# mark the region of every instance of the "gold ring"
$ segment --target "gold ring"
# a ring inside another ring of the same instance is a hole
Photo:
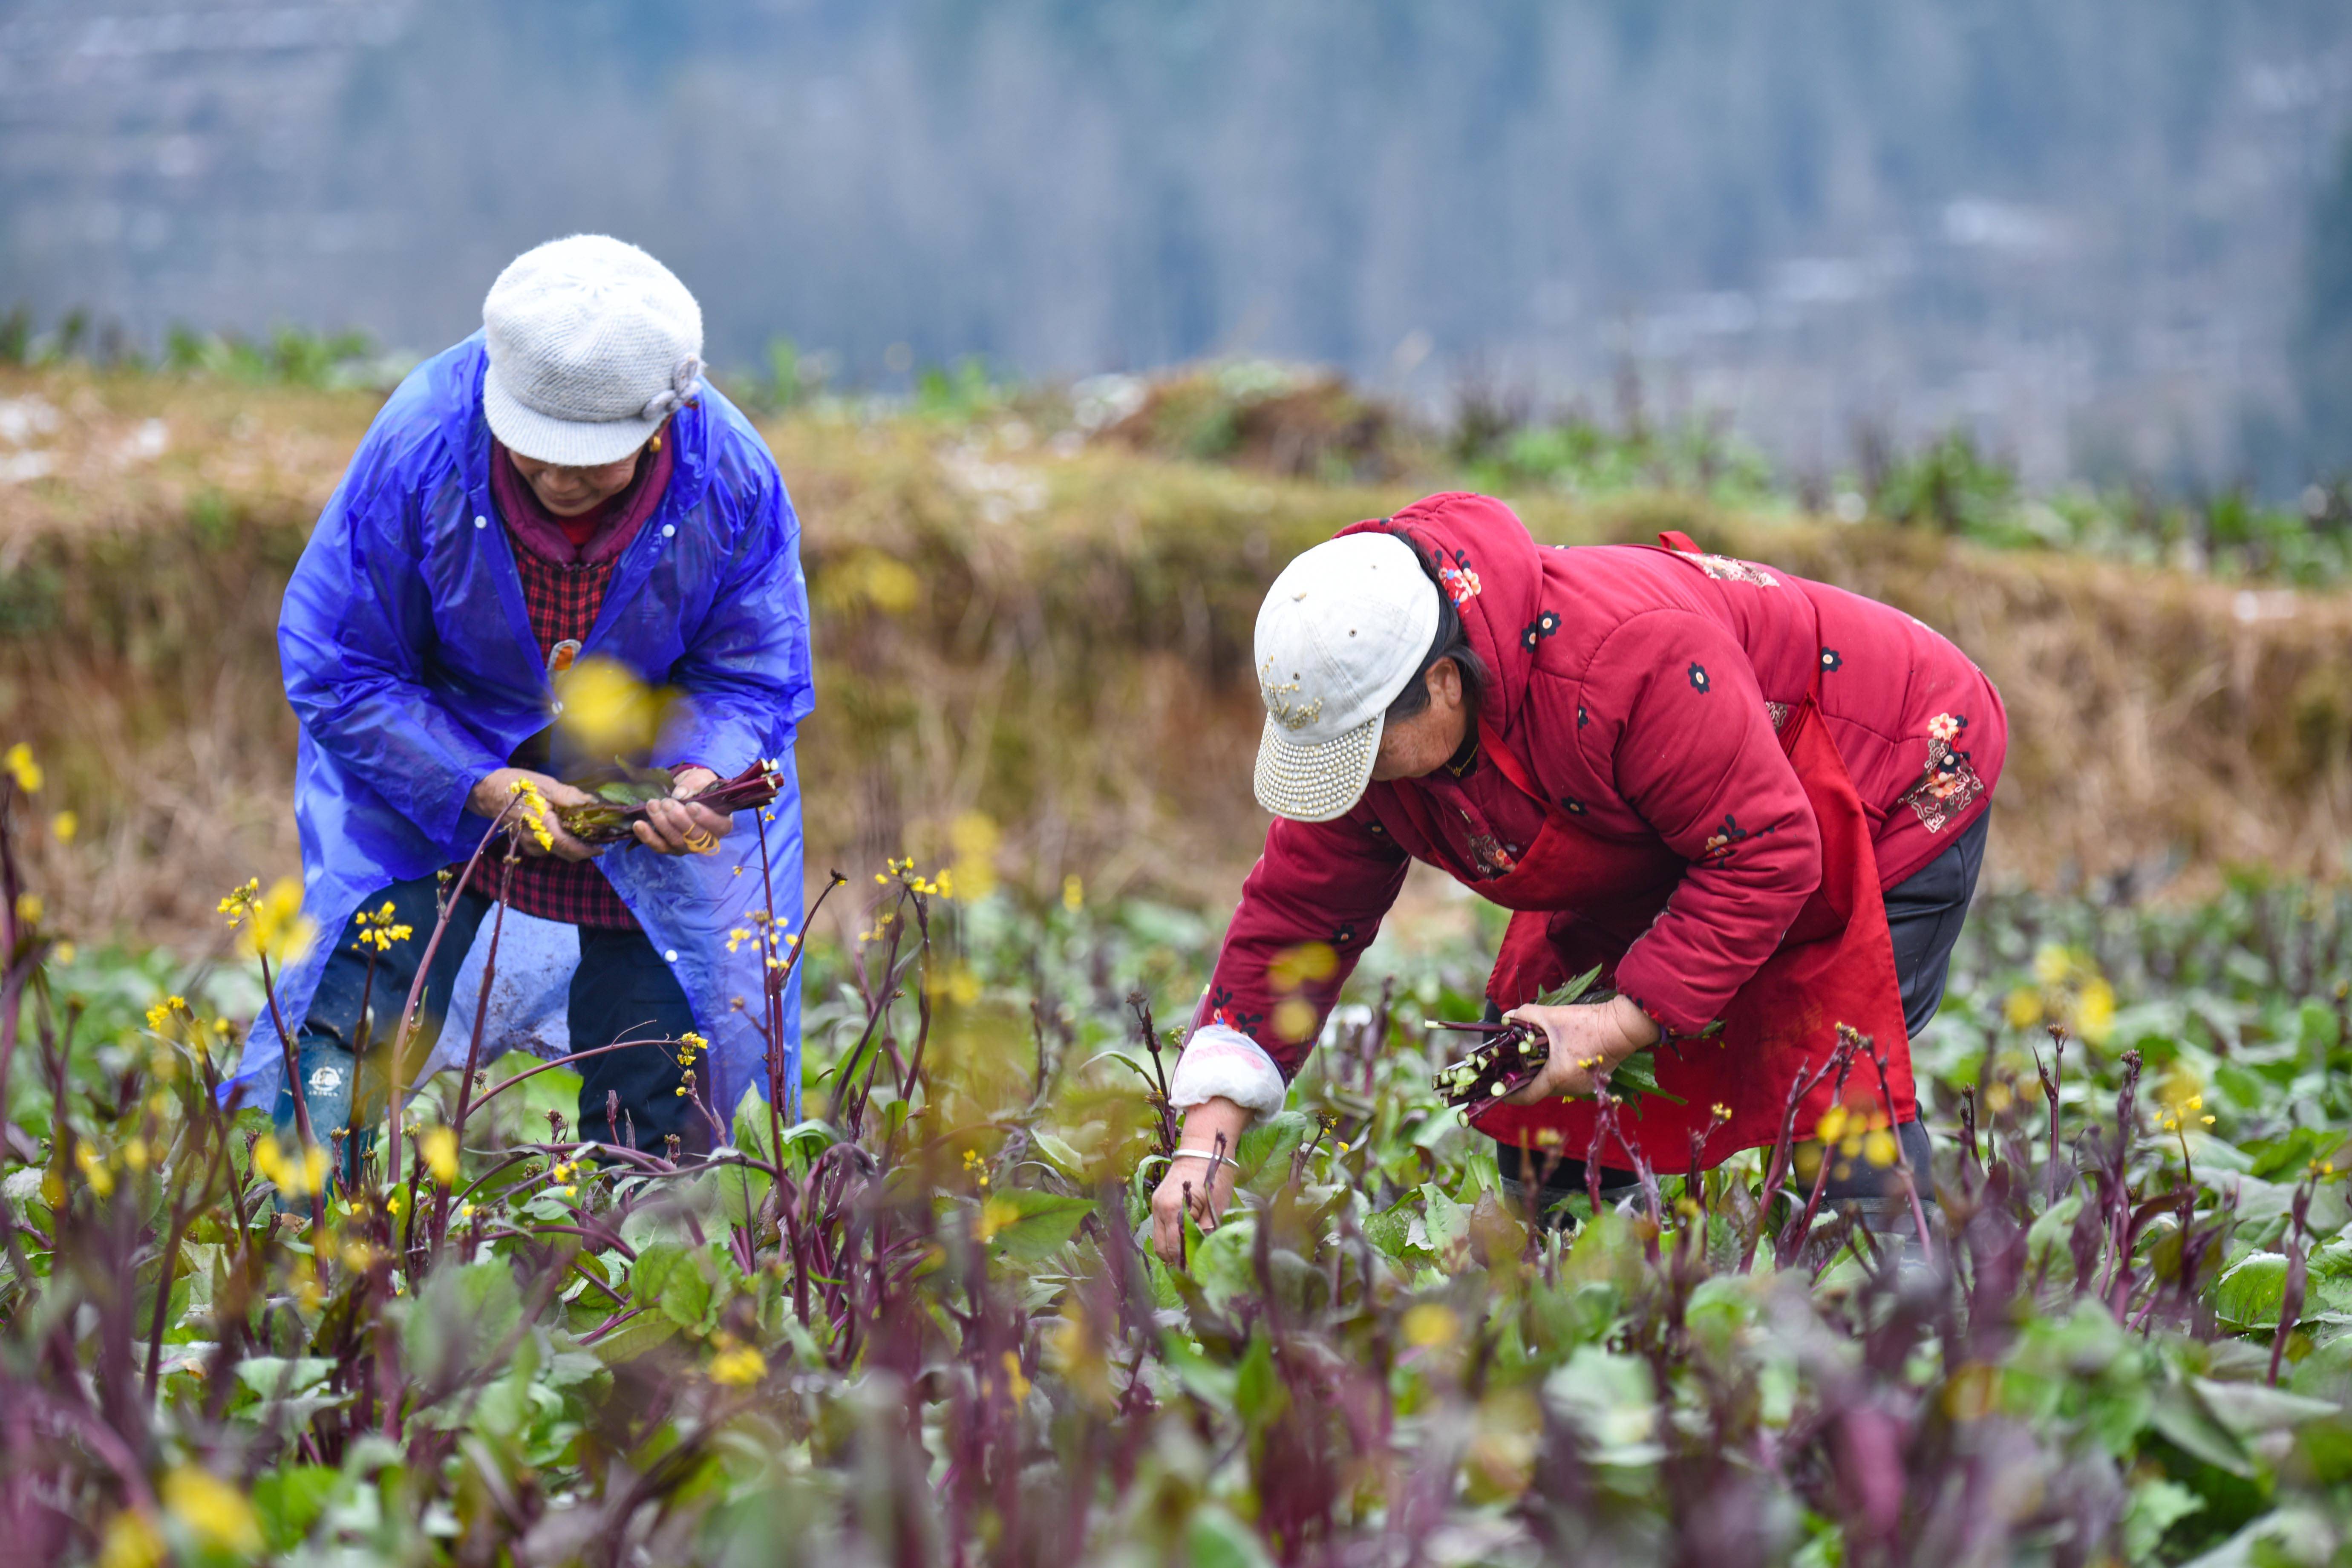
[[[688,850],[698,854],[709,854],[716,852],[719,846],[717,837],[707,829],[696,828],[688,831],[684,839],[684,844]]]

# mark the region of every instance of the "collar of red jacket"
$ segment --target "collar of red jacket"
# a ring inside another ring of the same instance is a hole
[[[1480,703],[1480,723],[1486,732],[1509,735],[1526,700],[1532,663],[1530,650],[1542,605],[1543,574],[1541,549],[1510,509],[1494,498],[1465,492],[1447,492],[1426,497],[1386,519],[1357,522],[1340,532],[1385,531],[1403,536],[1432,567],[1461,618],[1470,643],[1493,677]]]

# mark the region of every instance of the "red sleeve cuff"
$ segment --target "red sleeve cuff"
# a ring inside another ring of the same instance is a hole
[[[1658,1025],[1667,1039],[1693,1037],[1705,1034],[1716,1026],[1724,998],[1712,1000],[1688,984],[1664,957],[1655,953],[1656,942],[1646,940],[1635,942],[1616,967],[1616,988]]]

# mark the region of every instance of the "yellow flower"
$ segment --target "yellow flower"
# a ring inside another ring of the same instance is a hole
[[[419,1141],[420,1154],[435,1181],[445,1188],[454,1185],[459,1173],[457,1139],[454,1130],[446,1126],[436,1126],[424,1131]]]
[[[125,1144],[122,1150],[123,1162],[128,1168],[134,1172],[143,1172],[148,1163],[151,1151],[145,1140],[141,1137],[133,1136]]]
[[[535,783],[527,779],[517,779],[510,784],[510,792],[520,799],[518,812],[522,824],[543,850],[552,850],[553,837],[547,820],[551,808]]]
[[[2040,1021],[2044,1012],[2041,994],[2032,988],[2021,986],[2013,990],[2005,1000],[2004,1014],[2009,1024],[2014,1028],[2026,1028]]]
[[[2112,1034],[2115,1008],[2115,993],[2107,981],[2095,974],[2084,984],[2075,1008],[2075,1028],[2083,1038],[2094,1045],[2103,1045]]]
[[[1440,1303],[1423,1302],[1408,1310],[1402,1320],[1402,1331],[1408,1344],[1422,1348],[1441,1347],[1454,1343],[1461,1334],[1460,1316],[1452,1309]]]
[[[1296,991],[1305,984],[1329,979],[1339,969],[1339,957],[1333,947],[1319,942],[1309,942],[1286,950],[1276,954],[1268,966],[1268,982],[1278,991]]]
[[[1273,1010],[1272,1024],[1278,1036],[1288,1042],[1304,1041],[1314,1032],[1317,1021],[1317,1012],[1312,1004],[1300,997],[1291,996],[1278,1002]]]
[[[26,795],[36,794],[42,788],[44,778],[43,771],[26,744],[19,742],[11,746],[0,759],[0,767],[4,767],[12,782]]]
[[[949,836],[952,852],[950,872],[954,879],[955,896],[973,901],[987,898],[996,884],[995,858],[1002,842],[1002,831],[992,817],[977,810],[961,813],[950,825]]]
[[[1864,1137],[1862,1153],[1871,1165],[1883,1169],[1894,1166],[1897,1158],[1897,1146],[1895,1139],[1889,1131],[1884,1129],[1874,1129]]]
[[[1017,1221],[1021,1216],[1021,1210],[1011,1200],[992,1195],[982,1206],[977,1230],[978,1239],[985,1243],[1004,1227]]]
[[[16,910],[17,921],[24,925],[37,925],[45,910],[45,903],[38,892],[26,891],[19,894],[16,902]]]
[[[362,909],[354,919],[360,930],[354,949],[373,946],[379,952],[386,952],[395,943],[408,940],[413,934],[412,926],[395,921],[396,907],[388,900],[380,910],[372,913]]]
[[[2044,944],[2037,952],[2032,967],[2035,977],[2043,985],[2055,985],[2066,979],[2073,967],[2073,962],[2066,949],[2053,944]]]
[[[625,664],[600,655],[581,661],[555,680],[559,727],[591,757],[643,752],[652,745],[659,726],[663,705],[657,694]]]
[[[1060,897],[1064,907],[1069,912],[1076,913],[1082,908],[1084,900],[1084,890],[1082,879],[1076,873],[1065,876]]]
[[[56,962],[61,964],[71,964],[75,960],[77,951],[75,944],[70,942],[58,942],[53,946],[52,954]]]
[[[71,843],[78,833],[79,822],[77,814],[69,809],[56,813],[51,821],[51,832],[59,843]]]
[[[287,1195],[306,1196],[322,1189],[330,1161],[327,1152],[315,1144],[303,1147],[298,1159],[282,1148],[273,1135],[265,1134],[254,1147],[253,1167]]]
[[[288,1272],[289,1285],[300,1306],[306,1310],[316,1311],[324,1301],[325,1294],[313,1258],[306,1256],[297,1256]]]
[[[75,1150],[76,1163],[85,1181],[94,1194],[101,1198],[110,1195],[114,1188],[115,1183],[111,1171],[89,1143],[77,1143]]]
[[[99,1568],[154,1568],[165,1559],[166,1545],[152,1522],[137,1512],[126,1509],[115,1514],[108,1524],[98,1561]]]
[[[1003,1352],[1002,1363],[1006,1375],[1008,1392],[1016,1406],[1024,1403],[1031,1391],[1031,1382],[1023,1372],[1019,1356],[1009,1350]]]
[[[710,1361],[708,1373],[712,1381],[725,1385],[740,1387],[753,1385],[767,1374],[767,1363],[760,1351],[749,1345],[728,1343]]]
[[[165,1475],[161,1487],[162,1500],[172,1515],[208,1547],[249,1556],[259,1553],[263,1542],[253,1507],[246,1494],[205,1469],[193,1465],[180,1465]]]
[[[1818,1120],[1815,1130],[1815,1138],[1825,1146],[1841,1142],[1850,1116],[1844,1106],[1833,1103]]]
[[[299,961],[316,936],[316,924],[301,913],[302,890],[299,881],[288,877],[274,883],[266,895],[259,893],[257,879],[250,879],[220,900],[219,910],[227,916],[230,929],[243,931],[246,955],[277,961],[281,966]]]

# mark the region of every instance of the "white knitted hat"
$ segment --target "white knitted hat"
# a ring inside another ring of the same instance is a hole
[[[639,448],[693,393],[701,376],[702,322],[698,303],[674,274],[644,250],[607,236],[581,235],[545,243],[515,258],[493,283],[482,308],[488,363],[483,408],[492,432],[509,450],[530,459],[566,466],[594,467],[617,462]]]

